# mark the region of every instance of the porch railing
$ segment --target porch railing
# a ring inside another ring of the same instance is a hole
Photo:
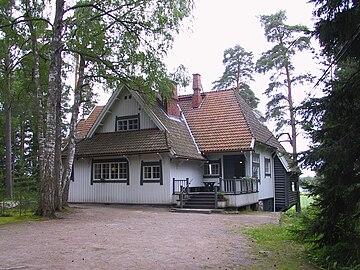
[[[235,177],[231,179],[224,179],[220,178],[219,180],[220,186],[220,190],[225,193],[236,194],[245,194],[258,192],[258,183],[259,183],[258,179],[249,177],[235,178]]]
[[[190,186],[189,178],[183,179],[177,179],[173,178],[173,195],[176,194],[178,194],[183,191],[182,188],[186,187],[186,188],[185,192],[189,193],[189,184]]]

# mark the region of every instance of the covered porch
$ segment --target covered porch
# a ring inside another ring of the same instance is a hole
[[[213,182],[204,182],[204,186],[196,187],[190,187],[190,179],[177,179],[173,178],[173,195],[176,199],[178,207],[183,208],[187,207],[192,208],[235,208],[257,204],[259,200],[258,192],[259,190],[259,181],[255,178],[245,177],[237,178],[235,177],[231,179],[224,179],[220,178]]]

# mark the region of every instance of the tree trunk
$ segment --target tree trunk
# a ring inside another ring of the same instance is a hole
[[[44,148],[44,153],[43,166],[39,169],[44,171],[42,177],[40,180],[40,201],[39,206],[36,212],[37,215],[48,217],[55,217],[54,192],[54,181],[59,180],[55,173],[55,156],[57,136],[56,128],[57,116],[57,97],[58,93],[61,93],[61,65],[62,61],[61,57],[62,47],[61,36],[62,38],[63,18],[65,0],[56,0],[56,8],[53,29],[53,35],[50,47],[50,58],[49,81],[47,99],[46,132],[46,136]]]
[[[295,115],[292,97],[292,87],[289,68],[287,64],[285,67],[287,79],[288,97],[289,108],[290,114],[291,135],[292,155],[293,167],[296,171],[297,165],[297,141],[296,124]],[[301,213],[300,194],[299,187],[299,183],[297,182],[295,186],[296,188],[296,212]]]
[[[62,205],[62,194],[61,189],[62,191],[61,182],[61,165],[62,161],[61,156],[61,145],[62,141],[61,128],[62,119],[61,106],[61,90],[56,92],[56,130],[55,153],[55,160],[54,175],[55,173],[54,182],[54,204],[55,210],[62,210],[63,206]],[[61,79],[57,84],[61,85]]]
[[[26,1],[28,13],[24,16],[27,20],[27,24],[29,28],[31,39],[32,50],[34,61],[34,80],[36,91],[37,116],[37,131],[38,149],[37,158],[38,156],[39,179],[43,179],[44,149],[44,134],[43,103],[43,93],[41,88],[40,79],[40,61],[37,46],[38,45],[36,32],[30,19],[31,15],[29,14],[30,10],[29,3]]]
[[[74,96],[74,102],[72,110],[72,115],[70,124],[69,137],[69,141],[67,147],[66,160],[64,164],[62,179],[62,196],[63,206],[68,206],[68,199],[70,180],[72,172],[75,153],[75,133],[76,125],[78,121],[79,110],[81,102],[81,98],[84,81],[84,76],[85,62],[84,58],[80,56],[80,61],[78,73],[78,80],[75,87]]]
[[[13,187],[12,166],[12,158],[11,127],[11,106],[10,104],[6,104],[6,111],[5,138],[6,144],[5,142],[6,148],[6,197],[10,199],[14,198],[13,197]],[[9,96],[8,99],[10,99]]]
[[[6,82],[5,88],[6,93],[5,100],[5,111],[6,115],[5,126],[5,149],[6,153],[5,154],[6,160],[5,169],[6,197],[13,199],[13,188],[12,165],[12,151],[11,128],[11,108],[12,104],[11,95],[11,79],[10,62],[10,58],[7,53],[5,56],[5,70]]]

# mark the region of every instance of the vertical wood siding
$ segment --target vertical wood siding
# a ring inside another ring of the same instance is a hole
[[[277,156],[274,158],[275,186],[275,208],[276,210],[280,210],[287,207],[288,205],[288,186],[287,173],[281,162]]]
[[[140,129],[156,128],[156,125],[141,107],[134,97],[128,98],[131,96],[129,90],[123,89],[116,100],[114,102],[112,107],[105,117],[103,121],[103,125],[100,132],[115,132],[115,122],[116,116],[120,117],[140,114]]]
[[[175,178],[176,179],[184,179],[189,178],[190,183],[190,187],[203,186],[203,168],[202,163],[204,162],[196,161],[175,160],[171,160],[170,168],[171,168],[170,176],[171,174],[171,179]]]
[[[114,203],[137,204],[172,204],[172,180],[170,177],[170,159],[166,156],[162,156],[163,181],[163,185],[156,183],[145,183],[140,186],[140,180],[141,160],[146,161],[157,161],[161,158],[157,155],[144,155],[140,156],[131,156],[127,157],[129,164],[130,186],[125,183],[95,183],[91,185],[91,159],[81,159],[75,161],[74,178],[74,182],[71,182],[70,187],[69,202],[102,203]]]

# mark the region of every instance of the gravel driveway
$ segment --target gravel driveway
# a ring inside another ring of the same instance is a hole
[[[248,252],[248,241],[243,235],[233,232],[233,228],[243,226],[257,226],[264,223],[277,222],[279,214],[262,212],[237,214],[209,214],[187,213],[173,213],[167,208],[144,207],[136,206],[72,205],[73,211],[60,219],[41,222],[30,222],[0,226],[0,269],[93,269],[221,269],[236,268],[247,269],[246,265],[251,265],[251,258]]]

